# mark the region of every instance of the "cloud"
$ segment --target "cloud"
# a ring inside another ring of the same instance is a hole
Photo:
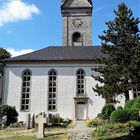
[[[94,12],[95,13],[97,13],[101,11],[108,6],[106,5],[104,5],[100,7],[95,9]]]
[[[12,32],[13,31],[9,30],[8,29],[7,34],[11,34]]]
[[[32,18],[32,14],[39,14],[40,12],[38,8],[37,9],[36,5],[23,2],[22,0],[6,0],[6,2],[1,5],[3,6],[0,6],[0,26],[2,26],[6,24],[6,23],[15,22],[21,20],[27,20]]]
[[[12,56],[13,57],[21,55],[32,52],[34,51],[31,49],[25,49],[19,50],[11,49],[7,49],[8,53],[9,51]]]

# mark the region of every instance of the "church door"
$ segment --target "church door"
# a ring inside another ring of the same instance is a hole
[[[86,115],[87,113],[86,110],[87,112],[86,107],[86,103],[84,102],[77,102],[76,116],[77,120],[86,120]]]

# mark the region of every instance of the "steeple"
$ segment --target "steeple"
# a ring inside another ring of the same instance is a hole
[[[63,39],[62,37],[63,42],[63,46],[92,46],[92,8],[93,8],[92,4],[92,0],[62,0],[61,7],[62,18],[63,24],[63,34],[62,32]]]
[[[62,5],[67,1],[69,0],[61,0],[61,5]],[[88,0],[88,1],[92,6],[92,0]]]

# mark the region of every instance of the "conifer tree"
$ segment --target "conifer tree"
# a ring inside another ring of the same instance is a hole
[[[4,59],[12,57],[11,56],[11,55],[6,49],[2,48],[0,48],[0,61]],[[3,68],[3,64],[4,63],[0,62],[0,77],[3,76],[4,71]]]
[[[124,92],[127,101],[128,98],[129,100],[129,96],[128,92],[135,87],[137,87],[138,77],[137,78],[138,74],[140,77],[140,70],[139,72],[140,64],[140,56],[139,54],[140,48],[138,44],[140,38],[138,25],[139,23],[139,19],[137,18],[135,19],[131,10],[126,7],[125,3],[122,3],[118,5],[118,9],[113,11],[114,12],[116,16],[114,20],[112,21],[106,22],[108,29],[104,31],[104,35],[98,37],[102,40],[102,44],[101,49],[104,55],[104,57],[100,58],[100,62],[102,65],[97,68],[93,69],[96,71],[101,73],[101,76],[93,77],[97,80],[101,83],[102,83],[102,87],[97,84],[94,89],[98,94],[103,96],[106,100],[108,102],[115,101],[117,95],[123,94]]]

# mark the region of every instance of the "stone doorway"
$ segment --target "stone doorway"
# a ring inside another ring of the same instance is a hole
[[[75,114],[76,120],[86,120],[87,118],[87,102],[85,101],[77,101],[76,103]]]

